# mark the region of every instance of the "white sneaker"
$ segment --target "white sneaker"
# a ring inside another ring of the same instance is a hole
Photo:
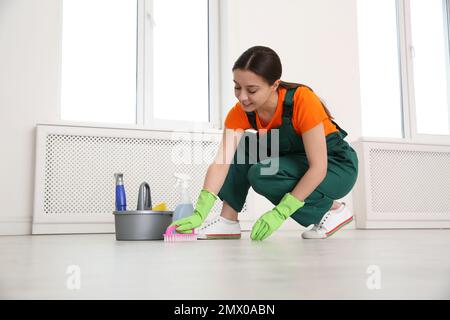
[[[323,217],[319,223],[314,225],[312,229],[302,233],[302,237],[305,239],[324,239],[332,235],[337,231],[352,221],[353,221],[353,216],[350,210],[345,203],[341,203],[343,204],[337,209],[328,211]]]
[[[241,230],[239,222],[226,219],[220,216],[206,223],[200,227],[197,231],[198,235],[197,239],[202,240],[227,239],[241,239]]]

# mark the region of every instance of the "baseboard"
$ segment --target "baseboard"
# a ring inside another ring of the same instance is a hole
[[[390,220],[388,221],[363,221],[357,222],[357,229],[450,229],[450,221],[400,221]]]
[[[32,234],[81,234],[94,233],[92,234],[101,233],[115,233],[115,227],[114,222],[110,223],[40,223],[38,224],[36,223],[32,225]]]
[[[0,219],[0,236],[5,235],[30,235],[31,233],[31,219]]]

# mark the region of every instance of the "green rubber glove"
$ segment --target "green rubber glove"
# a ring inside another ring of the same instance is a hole
[[[192,233],[194,228],[199,227],[204,221],[208,215],[216,200],[217,200],[217,196],[205,189],[202,189],[198,198],[195,209],[192,215],[178,220],[173,222],[171,225],[176,225],[178,226],[176,230],[180,233]]]
[[[279,204],[269,211],[264,214],[257,220],[252,229],[251,238],[253,240],[258,240],[262,241],[268,237],[283,224],[284,221],[300,208],[304,206],[305,203],[289,193],[286,193],[282,199]]]

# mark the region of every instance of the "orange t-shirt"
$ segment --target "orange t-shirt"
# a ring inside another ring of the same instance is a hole
[[[298,87],[295,92],[293,98],[293,108],[292,123],[295,131],[300,135],[323,121],[325,136],[338,130],[326,113],[319,99],[315,93],[306,87]],[[225,128],[232,129],[243,129],[241,130],[251,129],[252,127],[245,112],[242,108],[239,102],[228,112],[225,122]],[[282,124],[283,102],[287,89],[279,86],[278,93],[278,103],[274,114],[268,124],[264,126],[256,111],[256,122],[258,130],[263,129],[269,130],[278,127]]]

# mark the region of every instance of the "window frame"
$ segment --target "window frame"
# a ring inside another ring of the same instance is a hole
[[[138,87],[137,124],[149,129],[162,130],[174,130],[180,128],[197,131],[220,128],[218,79],[219,71],[219,48],[218,44],[219,30],[218,26],[219,14],[218,0],[208,0],[208,42],[209,72],[209,122],[198,122],[174,120],[155,119],[153,115],[154,107],[151,99],[146,98],[153,96],[153,72],[151,72],[153,64],[153,57],[152,53],[153,41],[152,31],[153,23],[153,0],[138,0]]]
[[[411,14],[410,0],[396,0],[398,31],[401,80],[401,87],[403,123],[403,140],[410,142],[428,144],[439,144],[450,145],[450,133],[447,135],[425,134],[417,132],[417,117],[415,101],[414,72],[413,66],[414,52],[414,47],[412,41]],[[448,44],[450,40],[448,36],[449,32],[450,0],[444,0],[446,9],[447,35],[447,58],[449,58],[450,53]],[[450,123],[450,109],[449,111],[449,125]],[[447,85],[450,86],[450,78]],[[450,87],[447,92],[450,94]],[[449,71],[446,76],[449,77]]]
[[[220,103],[219,58],[219,0],[207,0],[208,6],[208,44],[209,70],[208,74],[209,82],[209,104],[208,108],[209,116],[209,122],[201,122],[153,119],[153,106],[151,100],[146,97],[152,97],[153,85],[153,72],[151,72],[153,63],[152,50],[153,41],[152,34],[152,16],[153,0],[137,0],[137,30],[136,44],[137,48],[136,67],[136,118],[134,124],[112,123],[104,122],[64,120],[61,117],[61,86],[62,76],[61,72],[62,64],[62,27],[63,13],[61,4],[60,23],[59,69],[58,107],[56,125],[127,129],[172,131],[215,132],[221,128]]]

